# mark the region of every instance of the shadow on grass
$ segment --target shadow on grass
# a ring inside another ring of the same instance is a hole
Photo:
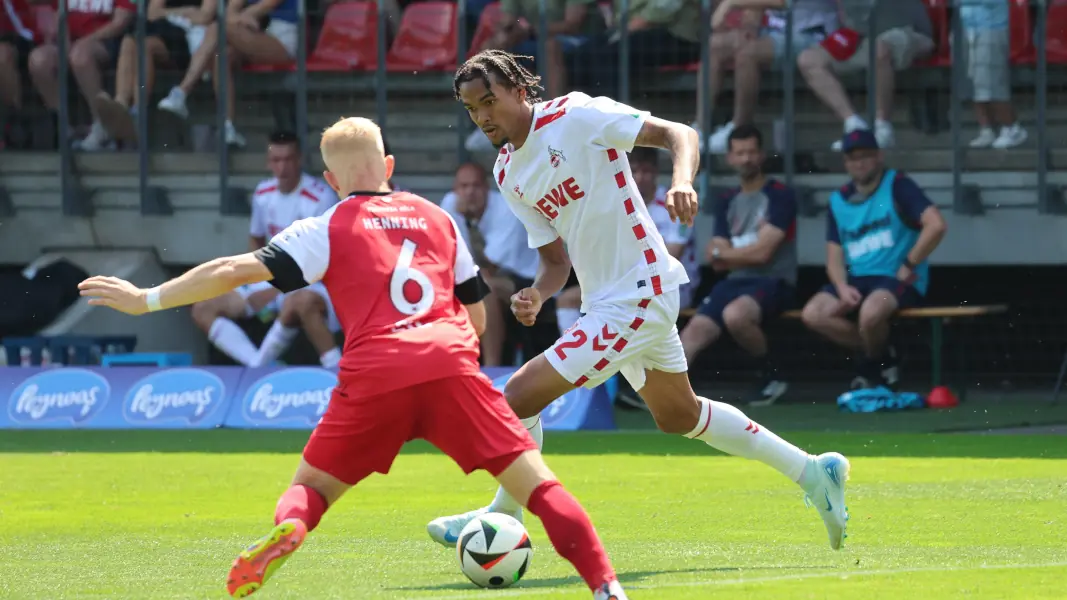
[[[820,566],[783,566],[751,567],[724,567],[650,571],[634,571],[617,574],[621,584],[639,587],[640,583],[652,577],[709,573],[734,573],[762,571],[780,572],[785,571],[808,571],[834,568],[833,564]],[[528,589],[547,588],[576,585],[584,583],[578,575],[568,577],[523,579],[519,589]],[[403,592],[444,591],[470,591],[476,589],[469,583],[449,583],[439,585],[400,587],[385,588],[390,591]]]
[[[145,452],[180,453],[299,453],[308,437],[309,431],[277,430],[240,430],[219,429],[202,431],[177,430],[0,430],[0,453],[126,453]],[[1067,459],[1067,443],[1062,435],[979,435],[934,433],[916,434],[882,434],[872,433],[794,432],[783,437],[812,452],[838,451],[852,457],[923,457],[1028,458]],[[550,433],[546,437],[546,454],[582,456],[600,455],[679,456],[714,456],[719,453],[700,442],[653,432],[629,433],[604,432]],[[418,441],[406,445],[403,454],[438,454],[437,450],[427,443]]]

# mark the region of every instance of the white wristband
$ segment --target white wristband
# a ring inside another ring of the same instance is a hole
[[[163,308],[160,303],[160,288],[157,287],[147,290],[146,301],[149,312],[154,312],[162,310]]]

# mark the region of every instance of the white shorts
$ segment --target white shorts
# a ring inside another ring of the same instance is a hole
[[[295,57],[298,44],[298,28],[296,23],[272,18],[265,32],[275,38],[286,50],[291,57]]]
[[[245,309],[246,317],[251,317],[257,313],[248,303],[248,298],[253,295],[268,290],[276,290],[269,282],[260,282],[252,284],[241,286],[235,290],[246,303]],[[275,298],[266,304],[259,312],[266,311],[276,312],[280,309],[283,296],[283,294],[278,294]]]
[[[594,387],[604,382],[617,372],[622,373],[636,392],[644,386],[646,369],[675,373],[687,372],[687,362],[676,326],[679,310],[679,293],[677,289],[646,300],[615,303],[599,303],[577,321],[545,354],[551,365],[566,379],[578,387]]]

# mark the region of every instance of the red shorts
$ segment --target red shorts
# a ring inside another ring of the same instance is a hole
[[[539,448],[507,403],[502,393],[495,389],[488,378],[480,374],[435,380],[373,396],[351,396],[346,394],[343,382],[335,388],[326,412],[312,434],[303,452],[305,462],[353,486],[374,472],[387,474],[396,456],[407,441],[421,439],[428,441],[452,458],[466,473],[485,468],[495,477],[524,452]]]

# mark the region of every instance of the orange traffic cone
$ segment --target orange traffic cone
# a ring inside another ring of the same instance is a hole
[[[959,401],[951,389],[945,386],[937,386],[931,390],[927,398],[927,407],[942,409],[955,407],[959,405]]]

